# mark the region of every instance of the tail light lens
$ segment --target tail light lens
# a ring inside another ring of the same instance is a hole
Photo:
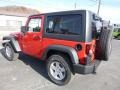
[[[86,44],[86,54],[85,65],[89,64],[91,61],[91,60],[92,54],[91,56],[92,52],[92,49],[91,51],[92,44]]]
[[[91,48],[91,44],[86,44],[86,54],[88,55],[90,52]]]

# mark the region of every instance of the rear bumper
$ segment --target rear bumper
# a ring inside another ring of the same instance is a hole
[[[84,74],[88,74],[96,72],[97,67],[98,67],[101,61],[97,60],[92,64],[91,65],[87,65],[75,64],[73,65],[75,73]]]

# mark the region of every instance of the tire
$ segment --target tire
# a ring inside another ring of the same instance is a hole
[[[7,60],[12,61],[17,60],[19,56],[19,54],[14,52],[14,50],[10,43],[6,43],[4,46],[3,54]]]
[[[99,39],[97,43],[97,59],[106,61],[109,60],[109,57],[111,53],[112,49],[112,30],[108,30],[110,29],[106,30],[108,29],[102,29],[100,33]]]
[[[65,56],[60,54],[55,54],[57,55],[52,55],[48,58],[47,69],[48,75],[53,83],[54,83],[61,86],[67,84],[71,79],[71,73],[72,75],[70,67],[66,61],[69,59]]]

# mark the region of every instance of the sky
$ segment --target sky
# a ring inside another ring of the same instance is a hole
[[[0,0],[0,7],[4,6],[13,5],[20,6],[24,6],[35,9],[39,10],[41,13],[50,12],[60,11],[73,10],[77,10],[84,9],[91,10],[93,12],[97,13],[98,7],[98,0]],[[106,20],[110,20],[112,24],[113,23],[120,24],[120,0],[101,0],[101,6],[99,15],[104,19]],[[76,6],[75,4],[76,2]]]

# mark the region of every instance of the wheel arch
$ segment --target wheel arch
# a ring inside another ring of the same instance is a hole
[[[7,43],[10,43],[15,52],[17,52],[21,51],[21,49],[18,42],[14,36],[5,36],[4,35],[2,44],[3,46]]]
[[[46,60],[49,56],[53,54],[60,53],[64,54],[69,57],[72,64],[78,64],[79,62],[78,56],[76,50],[74,48],[66,46],[60,45],[51,45],[53,46],[49,46],[45,51],[45,52],[42,57],[42,60]]]

